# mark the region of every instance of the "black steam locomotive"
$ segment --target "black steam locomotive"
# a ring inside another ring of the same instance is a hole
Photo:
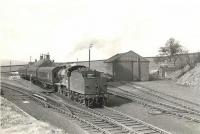
[[[56,66],[55,62],[50,61],[50,58],[48,54],[44,58],[40,56],[40,61],[34,63],[25,67],[19,69],[18,71],[20,76],[25,79],[30,80],[32,82],[42,86],[43,87],[48,89],[52,89],[57,92],[68,97],[72,100],[87,106],[88,107],[100,107],[104,106],[107,101],[108,96],[107,91],[106,77],[103,77],[103,73],[95,70],[92,70],[84,66],[79,65],[71,66]]]

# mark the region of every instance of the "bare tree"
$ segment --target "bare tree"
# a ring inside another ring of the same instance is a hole
[[[170,38],[166,43],[164,47],[160,47],[159,51],[159,55],[162,56],[166,57],[170,62],[173,61],[174,67],[176,62],[176,61],[181,53],[182,54],[187,53],[186,49],[185,51],[184,49],[180,44],[180,43],[173,38]]]

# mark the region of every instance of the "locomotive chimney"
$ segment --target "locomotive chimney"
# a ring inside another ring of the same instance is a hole
[[[49,60],[50,60],[50,56],[48,52],[46,55],[46,59]]]

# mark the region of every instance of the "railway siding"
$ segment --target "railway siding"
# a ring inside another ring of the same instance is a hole
[[[111,84],[108,84],[112,87],[110,88],[109,89],[109,93],[126,98],[127,98],[139,104],[146,106],[150,108],[155,109],[162,112],[163,113],[175,115],[175,116],[184,118],[191,121],[198,123],[200,123],[200,118],[199,113],[194,111],[190,111],[187,109],[182,108],[182,109],[179,108],[175,106],[173,106],[166,104],[149,100],[141,96],[126,90],[126,89],[115,86]]]
[[[145,93],[156,97],[167,101],[180,106],[192,111],[196,111],[196,112],[200,113],[200,105],[196,103],[186,100],[170,95],[154,90],[150,88],[143,87],[138,85],[136,85],[132,83],[130,84],[129,82],[128,85],[135,89],[140,90],[140,91]]]
[[[6,85],[4,82],[2,85],[3,88],[6,88],[14,91],[17,92],[21,93],[28,96],[30,98],[39,103],[45,107],[47,108],[51,108],[55,110],[60,113],[61,113],[66,116],[71,118],[73,120],[80,121],[78,122],[82,124],[86,124],[88,125],[87,130],[88,132],[93,131],[95,130],[93,129],[98,130],[95,132],[102,133],[109,134],[109,133],[102,129],[96,126],[85,120],[80,118],[80,117],[74,115],[65,110],[65,108],[63,108],[56,106],[55,105],[41,99],[40,99],[37,97],[32,96],[33,93],[31,91],[27,91],[26,89],[26,91],[21,88],[17,87],[12,86],[14,85],[9,86],[11,85]]]
[[[62,101],[58,101],[42,94],[37,94],[34,92],[27,90],[26,91],[21,88],[14,87],[12,84],[9,88],[8,84],[6,87],[16,91],[26,95],[32,99],[38,102],[47,108],[51,108],[64,115],[69,117],[82,127],[82,128],[90,133],[104,133],[108,134],[113,133],[123,133],[144,134],[155,132],[159,134],[171,134],[155,127],[145,124],[147,123],[135,121],[139,123],[139,125],[143,128],[137,129],[136,128],[138,127],[136,122],[134,130],[133,128],[134,126],[131,127],[126,124],[123,123],[116,119],[111,118],[107,115],[102,114],[93,109],[87,108],[82,108],[77,105],[78,106],[71,105],[67,103],[63,103]],[[5,89],[6,85],[7,84],[3,84],[3,85]],[[116,112],[115,112],[114,113],[118,115],[120,114]],[[51,104],[49,101],[51,98]]]

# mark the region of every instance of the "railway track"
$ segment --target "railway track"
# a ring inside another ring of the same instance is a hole
[[[187,110],[187,111],[191,111],[193,113],[197,113],[195,114],[200,115],[200,105],[196,103],[186,100],[173,96],[157,91],[149,88],[142,87],[137,85],[133,85],[130,83],[123,83],[130,87],[132,87],[132,88],[140,91],[144,93],[158,98],[169,102],[176,105],[181,107]]]
[[[13,99],[16,98],[12,96],[13,94],[18,95],[22,95],[26,96],[26,99],[30,99],[39,103],[45,107],[47,108],[51,108],[56,111],[64,115],[65,116],[69,117],[78,124],[86,131],[90,133],[99,133],[110,134],[110,133],[102,129],[87,121],[73,114],[66,109],[67,108],[59,104],[53,103],[53,104],[40,98],[32,96],[36,93],[34,93],[30,91],[26,91],[21,88],[20,88],[6,84],[2,83],[2,85],[1,83],[2,89],[7,89],[2,91],[6,94],[7,90],[12,90],[12,93],[10,91],[8,95],[10,95],[9,98]],[[16,93],[13,93],[13,92],[14,91]]]
[[[126,98],[127,98],[137,103],[145,106],[157,111],[159,111],[163,113],[175,115],[175,116],[184,118],[191,121],[195,122],[200,123],[199,113],[195,111],[191,111],[187,109],[182,108],[167,104],[163,103],[148,99],[144,98],[141,94],[134,93],[126,90],[122,88],[109,84],[113,89],[110,88],[109,91],[112,94]]]
[[[170,133],[164,130],[151,125],[147,123],[137,119],[125,114],[115,110],[111,108],[105,107],[102,109],[97,109],[97,112],[98,110],[99,114],[101,114],[105,115],[114,120],[122,124],[138,133],[143,134],[170,134]]]
[[[152,93],[153,92],[149,92],[144,90],[139,87],[135,87],[134,85],[128,84],[127,85],[132,88],[140,91],[145,94],[152,96],[158,99],[163,100],[170,103],[171,104],[167,104],[162,102],[157,102],[150,100],[147,99],[147,101],[151,102],[156,103],[165,107],[180,111],[185,112],[190,114],[194,114],[195,115],[200,116],[200,110],[195,109],[191,107],[187,106],[183,104],[177,103],[179,102],[173,101],[171,100],[160,96],[160,95]]]
[[[11,87],[7,85],[3,85],[4,88],[8,88],[17,92],[21,94],[28,95],[26,96],[38,102],[46,107],[51,108],[66,116],[70,117],[73,120],[78,124],[85,130],[90,133],[104,133],[108,134],[115,133],[122,133],[143,134],[170,134],[170,133],[158,128],[134,118],[128,116],[116,111],[112,110],[108,108],[103,108],[104,114],[103,114],[99,111],[92,109],[84,107],[84,108],[79,105],[72,105],[68,103],[62,103],[62,104],[59,102],[49,103],[54,101],[56,100],[52,100],[47,96],[43,97],[43,94],[40,98],[39,95],[35,95],[35,93],[29,92],[23,90],[18,88],[18,89]],[[123,119],[125,119],[124,122],[120,121],[119,118]],[[116,118],[113,118],[114,113]],[[118,115],[119,117],[118,119],[117,117]]]
[[[84,107],[85,108],[81,108],[81,111],[83,111],[83,109],[87,111],[89,110],[90,112],[91,113],[101,118],[102,119],[112,123],[120,126],[124,128],[125,132],[121,131],[116,133],[126,133],[141,134],[172,134],[164,130],[157,127],[153,126],[150,124],[144,122],[135,118],[129,116],[113,109],[104,106],[104,108],[97,108],[93,109]],[[98,122],[100,123],[96,125],[105,126],[110,127],[105,123]],[[67,108],[71,107],[75,107],[73,106],[68,104]],[[116,130],[118,130],[120,129],[116,127]],[[78,105],[79,107],[81,106],[79,105]],[[90,115],[89,117],[91,117]]]
[[[190,110],[200,112],[200,104],[192,102],[192,101],[187,100],[180,98],[167,94],[157,91],[153,89],[137,85],[133,84],[135,85],[129,85],[132,86],[134,88],[142,90],[145,90],[145,92],[160,98],[162,99],[170,102],[183,107]]]

